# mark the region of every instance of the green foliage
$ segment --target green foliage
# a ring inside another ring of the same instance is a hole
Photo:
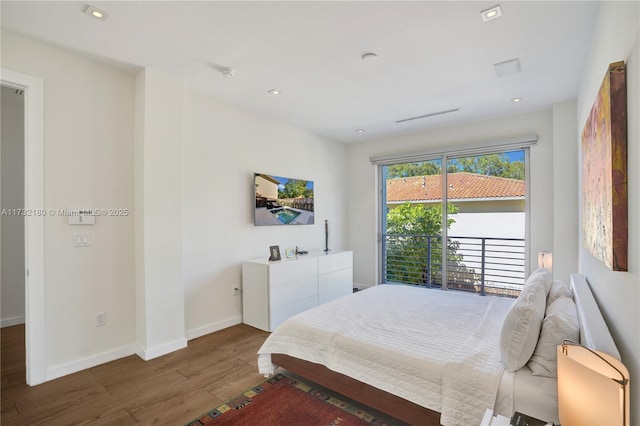
[[[469,157],[457,158],[448,162],[446,170],[450,173],[466,172],[478,174],[524,180],[524,173],[525,169],[523,161],[510,161],[506,154],[492,154]],[[416,176],[437,175],[442,173],[439,161],[426,161],[410,163],[398,164],[387,166],[387,179]]]
[[[524,161],[515,161],[511,162],[503,152],[502,154],[492,154],[470,157],[457,158],[449,162],[448,169],[455,169],[455,172],[465,172],[493,176],[524,180]]]
[[[425,162],[406,163],[387,166],[387,179],[415,176],[436,175],[441,173],[439,162],[431,161],[423,161]]]
[[[442,230],[442,208],[440,203],[429,207],[420,204],[414,205],[407,202],[388,211],[387,218],[387,234],[393,235],[406,234],[440,235]],[[458,211],[458,207],[450,203],[446,206],[448,215],[455,215]],[[448,218],[447,228],[450,228],[451,224],[455,223],[454,219]]]
[[[313,194],[312,190],[306,187],[307,181],[303,180],[291,179],[286,183],[285,182],[284,188],[278,190],[279,193],[278,197],[281,199],[296,198],[301,197],[308,198],[312,198]]]
[[[431,285],[440,286],[442,282],[441,274],[442,268],[442,211],[441,204],[428,207],[421,205],[412,205],[408,202],[390,210],[387,215],[387,234],[385,251],[386,255],[386,281],[424,285]],[[458,253],[459,243],[450,239],[447,242],[448,264],[448,282],[462,285],[466,288],[472,285],[478,277],[462,263],[463,257]],[[448,215],[447,226],[448,230],[455,220],[449,216],[458,213],[458,207],[450,203],[446,206]]]

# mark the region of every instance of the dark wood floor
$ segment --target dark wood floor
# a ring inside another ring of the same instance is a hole
[[[16,425],[182,425],[263,380],[257,371],[257,351],[269,334],[245,325],[239,325],[189,341],[189,347],[147,362],[134,355],[32,387],[27,386],[25,380],[24,326],[14,326],[1,329],[1,407],[0,422],[3,426]]]

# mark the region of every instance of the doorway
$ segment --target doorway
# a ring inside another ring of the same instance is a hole
[[[24,125],[24,191],[24,214],[22,214],[24,226],[24,266],[21,271],[24,281],[25,366],[26,370],[26,383],[31,386],[43,383],[46,379],[45,313],[44,256],[44,139],[44,80],[33,76],[2,68],[1,73],[1,82],[3,86],[19,91],[23,97]]]
[[[25,162],[24,153],[24,89],[1,85],[1,144],[0,157],[1,163],[0,170],[1,174],[0,179],[1,186],[0,197],[1,220],[0,224],[1,246],[1,278],[0,282],[1,292],[1,314],[0,324],[2,328],[24,324],[25,320],[25,251],[24,196],[25,192],[24,171]]]

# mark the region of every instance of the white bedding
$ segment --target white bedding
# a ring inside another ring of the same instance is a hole
[[[396,285],[380,285],[323,305],[290,318],[271,334],[259,351],[259,371],[265,375],[273,374],[275,367],[271,362],[270,353],[280,353],[324,365],[331,369],[440,413],[442,425],[467,424],[479,424],[486,409],[494,406],[504,368],[500,360],[499,341],[501,325],[514,299],[494,297],[480,297],[476,295]]]
[[[514,373],[505,371],[501,381],[494,409],[494,413],[510,418],[515,411],[527,414],[550,423],[559,424],[557,394],[557,380],[553,378],[532,375],[531,369],[525,366]]]

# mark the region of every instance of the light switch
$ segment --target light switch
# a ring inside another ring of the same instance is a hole
[[[85,247],[90,245],[90,238],[89,234],[85,234],[75,233],[73,235],[73,246],[76,247]]]
[[[84,209],[83,210],[71,209],[68,212],[69,220],[69,224],[74,225],[95,225],[95,216],[93,211]]]

